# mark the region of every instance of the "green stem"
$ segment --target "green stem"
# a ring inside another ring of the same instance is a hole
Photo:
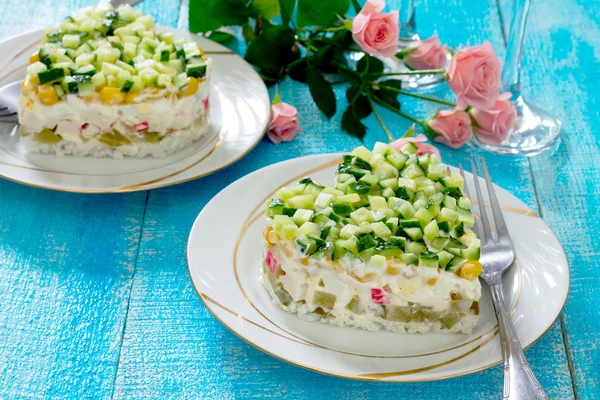
[[[357,72],[354,70],[345,66],[342,64],[338,63],[334,63],[334,67],[335,66],[340,69],[353,74],[358,77],[359,76]]]
[[[388,138],[389,141],[392,142],[394,141],[394,138],[389,130],[385,124],[379,113],[375,107],[371,98],[371,96],[368,96],[368,100],[373,111],[373,112],[385,133]]]
[[[450,102],[446,101],[432,97],[418,94],[404,91],[390,86],[385,85],[375,84],[380,88],[400,94],[421,99],[424,100],[441,104],[453,107],[457,104]]]
[[[377,103],[397,114],[409,120],[422,126],[424,126],[424,122],[407,114],[404,113],[390,105],[378,97],[374,95],[371,95],[373,100]]]
[[[446,73],[446,69],[436,69],[432,70],[419,70],[400,72],[375,73],[371,73],[367,75],[370,76],[374,76],[378,77],[382,76],[386,76],[409,75],[427,75],[444,74]]]
[[[346,80],[344,79],[340,80],[330,82],[330,84],[335,85],[342,84],[346,82]]]

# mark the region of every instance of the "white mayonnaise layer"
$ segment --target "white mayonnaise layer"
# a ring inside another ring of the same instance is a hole
[[[391,305],[407,306],[409,302],[430,308],[434,311],[447,311],[452,303],[451,292],[465,300],[479,301],[481,294],[481,285],[478,279],[472,281],[460,278],[454,273],[434,268],[408,266],[398,261],[392,266],[399,269],[398,275],[391,275],[379,266],[372,266],[357,258],[342,257],[337,265],[324,258],[319,260],[313,257],[304,258],[292,241],[280,241],[273,248],[285,274],[280,279],[284,287],[295,301],[304,300],[307,304],[312,305],[314,291],[324,291],[336,296],[335,309],[345,308],[355,295],[359,297],[362,307],[366,309],[373,306],[372,289],[390,288],[386,297]],[[305,265],[299,260],[304,260]]]

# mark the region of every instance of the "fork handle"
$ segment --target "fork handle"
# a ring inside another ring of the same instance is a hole
[[[499,325],[499,333],[500,337],[504,363],[504,383],[503,400],[549,399],[542,387],[536,378],[524,355],[520,342],[517,335],[509,312],[506,307],[503,294],[502,282],[499,278],[498,282],[490,286],[493,303]]]

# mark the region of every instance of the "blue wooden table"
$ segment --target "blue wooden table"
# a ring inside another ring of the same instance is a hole
[[[325,152],[347,151],[360,143],[340,131],[340,112],[329,122],[316,109],[305,86],[286,80],[280,87],[282,98],[298,107],[303,133],[293,142],[276,146],[265,139],[240,162],[203,179],[156,191],[114,195],[84,195],[44,191],[0,180],[0,398],[252,398],[432,398],[500,398],[503,372],[499,366],[477,374],[439,382],[404,384],[387,384],[350,381],[309,372],[269,357],[238,339],[213,318],[198,299],[188,277],[184,248],[192,223],[203,206],[226,185],[258,168],[290,158]],[[600,399],[600,300],[597,240],[600,230],[599,200],[600,114],[600,4],[595,0],[533,0],[524,51],[522,83],[527,96],[558,115],[563,122],[562,145],[556,153],[529,159],[499,157],[469,147],[458,151],[442,148],[443,161],[453,164],[484,155],[496,181],[539,212],[561,240],[572,268],[571,292],[564,312],[549,332],[525,353],[551,398]],[[510,7],[509,0],[416,0],[418,32],[426,36],[437,31],[444,42],[452,46],[489,40],[503,57]],[[94,0],[1,0],[0,5],[0,38],[53,24],[77,8],[94,4]],[[145,0],[139,7],[165,26],[187,28],[187,5],[175,0]],[[386,138],[371,115],[365,143],[367,147]],[[391,130],[399,136],[407,127],[406,122],[382,110]],[[423,117],[433,109],[408,101],[405,109]],[[447,89],[439,88],[434,94],[445,97]],[[338,87],[338,97],[343,98],[343,87]]]

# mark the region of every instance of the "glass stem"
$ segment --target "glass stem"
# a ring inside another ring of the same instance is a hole
[[[509,34],[508,38],[507,49],[504,67],[502,73],[502,82],[503,92],[512,92],[512,102],[520,97],[520,66],[524,37],[526,22],[530,4],[530,0],[513,0],[513,12]]]
[[[414,0],[401,0],[399,13],[400,15],[400,40],[417,40],[416,27],[414,8]]]

